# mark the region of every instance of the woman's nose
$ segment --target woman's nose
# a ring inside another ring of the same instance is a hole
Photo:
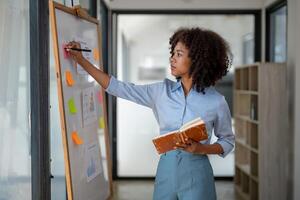
[[[169,60],[170,62],[171,63],[175,61],[172,55]]]

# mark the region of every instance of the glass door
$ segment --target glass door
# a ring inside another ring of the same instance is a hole
[[[161,81],[165,78],[176,80],[171,75],[169,67],[169,38],[175,30],[181,27],[190,27],[197,26],[209,29],[215,31],[225,38],[231,46],[234,56],[234,60],[232,69],[216,87],[226,98],[232,111],[232,97],[233,69],[235,65],[239,65],[244,63],[254,62],[254,15],[237,15],[213,14],[209,15],[197,14],[184,15],[168,14],[119,14],[117,20],[118,20],[117,35],[117,79],[130,82],[137,84],[146,84]],[[157,123],[151,110],[123,99],[117,98],[117,175],[120,177],[154,177],[158,160],[159,157],[152,143],[152,138],[159,134],[159,128]],[[232,153],[224,159],[216,155],[209,156],[216,176],[233,176],[234,172],[234,153]]]

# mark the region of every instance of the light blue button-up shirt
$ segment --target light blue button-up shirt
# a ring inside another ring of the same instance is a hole
[[[235,137],[232,131],[231,114],[227,103],[223,95],[217,92],[213,86],[205,88],[205,94],[197,92],[195,88],[192,88],[186,98],[180,81],[175,82],[166,78],[164,81],[151,84],[141,85],[136,85],[132,83],[123,82],[118,80],[113,76],[111,76],[109,85],[106,91],[110,94],[151,108],[160,127],[160,134],[165,134],[165,133],[177,130],[185,123],[199,117],[205,122],[209,138],[201,143],[206,144],[210,144],[213,128],[215,136],[219,139],[215,142],[222,146],[224,152],[219,156],[224,157],[233,149]]]

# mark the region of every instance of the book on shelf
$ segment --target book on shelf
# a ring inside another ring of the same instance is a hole
[[[186,138],[188,138],[196,142],[199,142],[208,138],[207,130],[206,129],[205,123],[201,118],[197,118],[193,120],[188,122],[181,126],[178,130],[167,133],[156,137],[152,140],[157,151],[160,154],[173,150],[176,145],[176,143],[180,143],[184,142]]]

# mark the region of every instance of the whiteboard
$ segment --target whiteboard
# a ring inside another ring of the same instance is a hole
[[[93,200],[108,199],[112,193],[112,187],[111,164],[108,134],[107,123],[107,115],[105,97],[105,92],[94,79],[69,57],[64,48],[64,45],[73,40],[80,42],[82,48],[90,49],[92,52],[84,52],[83,55],[96,67],[101,68],[102,64],[101,38],[99,25],[97,20],[84,13],[78,13],[74,9],[66,7],[51,0],[49,6],[50,10],[51,28],[53,36],[53,44],[54,48],[59,102],[65,165],[68,199],[81,200]]]

